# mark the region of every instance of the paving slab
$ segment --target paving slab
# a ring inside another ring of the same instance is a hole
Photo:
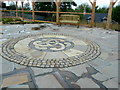
[[[99,70],[98,71],[103,74],[107,76],[109,78],[118,77],[118,61],[117,60],[110,63],[112,64],[108,66],[106,66],[103,68],[99,68]]]
[[[59,70],[64,70],[69,71],[73,73],[78,76],[82,76],[81,75],[88,72],[86,68],[91,66],[87,65],[88,64],[80,64],[82,65],[72,66],[74,67],[64,68],[63,68]]]
[[[63,88],[54,76],[50,74],[51,75],[46,75],[42,77],[39,77],[35,78],[36,82],[36,84],[37,84],[39,88]]]
[[[108,88],[118,88],[118,82],[115,82],[115,81],[111,79],[112,80],[108,80],[104,82],[103,81],[103,85]]]
[[[17,88],[23,88],[21,89],[25,88],[26,90],[30,90],[29,85],[16,85],[8,87],[8,90],[10,88],[14,88],[12,89]]]
[[[10,72],[14,70],[14,63],[12,62],[6,61],[6,63],[3,63],[2,66],[2,73],[6,73]]]
[[[19,75],[14,75],[3,79],[3,81],[1,87],[8,87],[14,85],[21,84],[29,81],[28,76],[27,74],[17,74]],[[11,81],[12,81],[12,82],[11,83]]]
[[[19,69],[25,68],[27,66],[16,64],[14,64],[14,68]]]
[[[110,78],[103,74],[99,73],[92,75],[93,78],[100,81],[105,81],[109,79],[110,79]]]
[[[111,63],[107,61],[100,58],[98,58],[94,60],[88,62],[88,64],[95,68],[97,70],[101,69],[99,68],[104,68],[104,67],[112,65],[111,64]]]
[[[100,88],[99,85],[97,85],[94,81],[93,83],[92,79],[88,78],[82,78],[78,80],[75,84],[79,85],[81,88]]]
[[[52,68],[37,68],[33,67],[31,68],[33,71],[35,76],[36,75],[43,75],[47,73],[49,73],[53,71]]]

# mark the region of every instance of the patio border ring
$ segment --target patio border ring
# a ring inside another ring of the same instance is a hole
[[[44,33],[40,34],[36,34],[24,36],[16,38],[9,40],[2,44],[2,51],[1,56],[6,59],[8,60],[16,63],[22,65],[34,67],[45,68],[64,68],[73,66],[81,64],[94,59],[98,57],[99,56],[101,52],[100,53],[100,49],[99,45],[92,41],[88,40],[84,38],[82,38],[78,36],[65,35],[65,34],[50,33],[46,34],[47,33]],[[85,42],[86,44],[87,42],[87,50],[82,54],[78,55],[65,58],[63,58],[58,61],[54,60],[56,59],[45,60],[44,59],[42,60],[38,60],[35,58],[31,58],[22,54],[18,52],[14,49],[15,44],[20,41],[25,39],[26,38],[32,37],[35,36],[40,36],[42,35],[49,35],[64,36],[68,37],[67,36],[76,38],[81,40]],[[52,63],[53,61],[54,63],[54,64]]]

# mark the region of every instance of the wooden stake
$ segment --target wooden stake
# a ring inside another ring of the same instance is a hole
[[[16,0],[16,18],[18,18],[18,4],[17,6],[18,2]]]
[[[35,20],[35,16],[34,7],[35,2],[32,2],[32,16],[33,22]]]
[[[59,24],[59,15],[60,11],[59,7],[62,1],[60,0],[54,0],[56,4],[56,24]]]
[[[24,21],[24,2],[23,1],[21,2],[22,6],[22,18]]]
[[[112,15],[112,11],[113,7],[118,0],[114,1],[116,2],[111,1],[110,4],[109,8],[107,21],[106,25],[106,29],[109,29],[110,27],[111,19]]]
[[[56,24],[59,24],[59,10],[60,12],[59,7],[57,3],[56,9],[57,13],[56,14]]]
[[[90,27],[94,27],[94,25],[95,13],[96,4],[96,0],[94,0],[94,3],[92,3],[92,13],[91,20]]]

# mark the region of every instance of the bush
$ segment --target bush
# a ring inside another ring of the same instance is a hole
[[[112,19],[119,23],[120,23],[120,6],[115,6],[117,7],[113,8]]]
[[[10,22],[15,21],[11,18],[3,18],[3,20],[1,21],[6,22]]]
[[[15,18],[14,21],[23,21],[21,19]]]

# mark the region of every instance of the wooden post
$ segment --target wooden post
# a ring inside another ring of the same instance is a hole
[[[18,2],[16,0],[16,18],[18,18],[18,4],[17,6]]]
[[[22,18],[24,21],[24,2],[23,1],[21,2],[22,6]]]
[[[91,20],[90,27],[94,27],[95,14],[96,4],[96,0],[94,0],[94,3],[90,2],[92,5],[92,11]]]
[[[59,24],[59,15],[60,11],[59,7],[62,1],[60,0],[54,0],[56,4],[56,24]]]
[[[114,0],[111,0],[110,3],[108,14],[107,22],[106,25],[106,29],[109,29],[110,27],[111,19],[112,15],[112,11],[113,7],[118,0],[116,0],[114,3]]]
[[[35,20],[35,16],[34,7],[35,2],[32,1],[32,16],[33,22]]]
[[[58,12],[56,13],[56,24],[59,24],[59,11],[61,11],[59,10],[59,7],[57,3],[56,10]],[[57,2],[58,3],[58,2]]]
[[[1,10],[0,13],[0,18],[2,18],[2,14],[3,15]],[[2,6],[2,2],[0,2],[0,6]],[[0,22],[0,25],[2,25],[2,22]]]

